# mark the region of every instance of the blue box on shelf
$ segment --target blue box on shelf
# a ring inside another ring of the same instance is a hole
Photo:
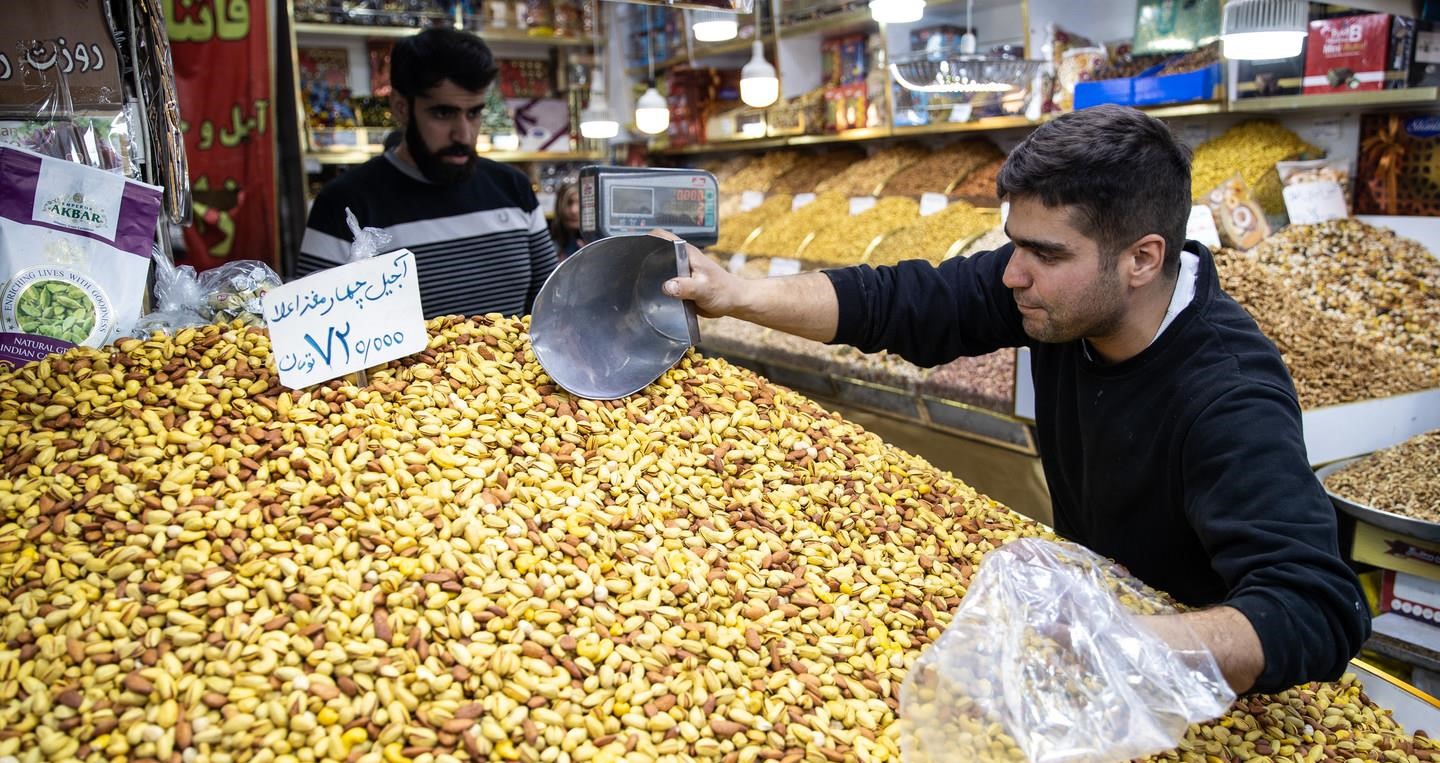
[[[1080,82],[1076,84],[1074,95],[1074,110],[1079,110],[1105,104],[1130,105],[1134,103],[1133,85],[1135,78],[1119,78],[1087,82]]]
[[[1222,67],[1217,63],[1205,68],[1192,72],[1159,76],[1144,76],[1136,78],[1133,87],[1133,104],[1138,106],[1211,100],[1215,95],[1216,85],[1221,81]]]

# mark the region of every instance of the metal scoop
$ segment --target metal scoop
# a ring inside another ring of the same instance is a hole
[[[613,236],[588,244],[562,262],[547,279],[534,302],[530,330],[532,347],[542,367],[559,386],[580,397],[607,400],[626,397],[646,387],[676,363],[700,339],[694,304],[664,295],[661,285],[670,278],[691,274],[685,243],[647,234]]]

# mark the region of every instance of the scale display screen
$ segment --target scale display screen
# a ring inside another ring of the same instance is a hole
[[[713,245],[718,229],[718,184],[710,173],[698,170],[607,167],[586,167],[581,172],[581,220],[582,238],[593,240],[619,234],[644,233],[656,228],[665,229],[698,246]]]

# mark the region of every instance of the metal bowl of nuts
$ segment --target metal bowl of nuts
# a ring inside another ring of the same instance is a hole
[[[1327,484],[1326,492],[1337,509],[1353,517],[1359,521],[1421,540],[1440,543],[1440,524],[1369,506],[1333,492]],[[1370,456],[1361,456],[1335,462],[1323,467],[1316,472],[1317,477],[1324,483],[1332,475]]]

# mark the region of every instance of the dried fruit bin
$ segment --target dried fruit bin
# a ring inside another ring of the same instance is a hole
[[[931,370],[919,385],[919,392],[930,397],[961,403],[1007,414],[1013,412],[1015,388],[1015,350],[1007,348],[982,356],[960,358]]]
[[[427,351],[372,371],[366,388],[335,381],[298,394],[278,388],[264,331],[217,326],[100,350],[79,349],[0,377],[0,755],[20,760],[398,761],[549,760],[561,751],[576,761],[898,760],[894,712],[905,669],[943,629],[983,554],[1002,543],[1048,531],[804,398],[718,360],[691,355],[638,396],[608,404],[577,400],[554,388],[533,358],[521,320],[433,319]],[[1243,699],[1224,720],[1195,727],[1170,759],[1278,755],[1433,760],[1433,742],[1405,734],[1350,681]]]

